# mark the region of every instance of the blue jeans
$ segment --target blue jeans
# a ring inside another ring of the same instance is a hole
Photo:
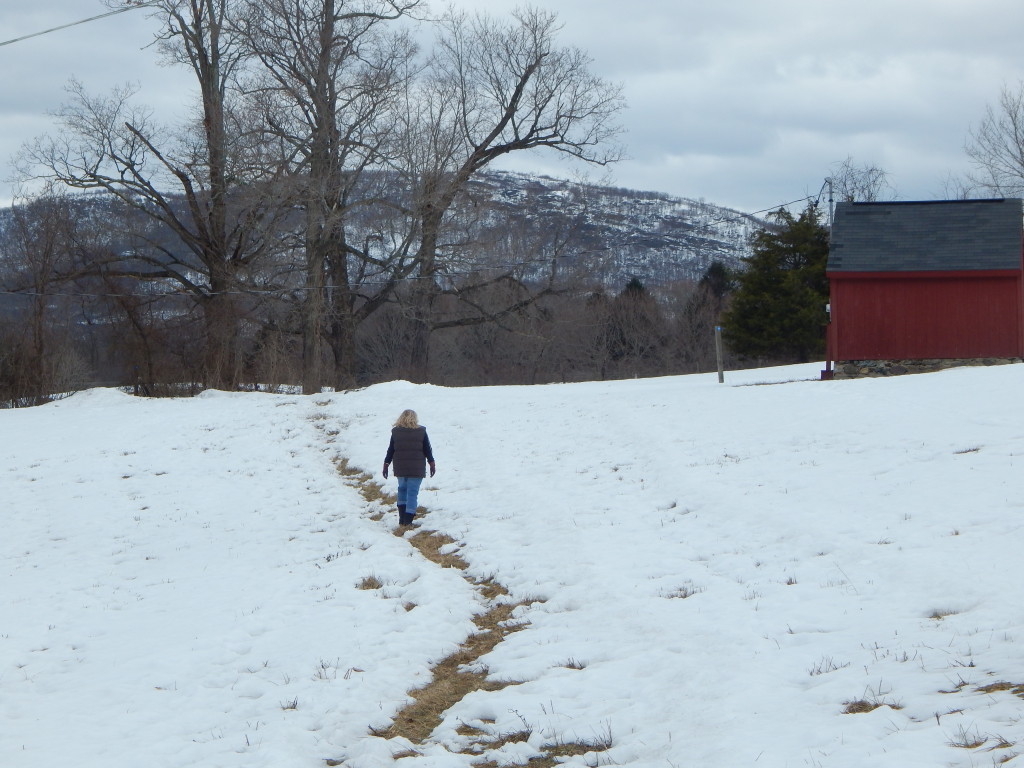
[[[397,504],[405,506],[407,515],[415,515],[417,507],[417,499],[420,487],[424,479],[420,477],[398,477]]]

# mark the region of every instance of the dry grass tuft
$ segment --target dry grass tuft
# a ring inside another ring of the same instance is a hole
[[[335,457],[334,462],[337,472],[345,477],[352,477],[361,474],[361,470],[357,468],[351,467],[348,457]]]
[[[989,740],[975,729],[973,733],[967,728],[960,726],[956,736],[948,742],[950,746],[965,749],[975,749],[985,744]]]
[[[567,758],[583,756],[590,752],[606,752],[612,748],[614,740],[611,736],[611,726],[607,725],[600,733],[595,734],[594,738],[580,738],[570,741],[558,740],[552,744],[545,744],[544,748],[545,756],[539,761],[539,765],[546,765],[545,761],[554,761],[560,758]],[[534,765],[534,761],[530,760],[530,765]],[[561,761],[550,764],[558,765]]]
[[[872,702],[862,699],[844,702],[843,714],[850,714],[867,713],[873,711],[882,705],[878,702]]]
[[[488,749],[499,749],[511,743],[522,743],[527,742],[532,734],[532,731],[524,729],[497,737],[487,742]]]
[[[602,744],[582,741],[559,744],[545,748],[549,758],[581,756],[589,752],[594,752],[605,751],[610,748],[610,745],[606,746]]]
[[[377,576],[373,575],[370,575],[363,578],[357,585],[358,588],[362,590],[375,590],[383,588],[383,584]]]
[[[1016,743],[1008,741],[1005,737],[998,735],[991,737],[996,741],[993,745],[989,747],[987,751],[992,751],[1012,748]],[[1014,756],[1008,756],[1002,762],[1006,762]]]
[[[345,478],[348,485],[356,488],[367,502],[380,502],[387,505],[394,505],[398,499],[395,495],[384,490],[382,485],[374,481],[372,475],[352,466],[347,457],[335,457],[334,462],[337,472]]]
[[[816,676],[830,673],[850,666],[850,662],[836,663],[832,657],[823,656],[822,659],[808,670],[810,676]]]
[[[507,597],[510,593],[503,585],[493,579],[493,577],[487,577],[487,578],[475,581],[475,583],[483,597],[488,600],[493,600],[499,597]]]
[[[584,661],[581,661],[571,657],[558,666],[569,669],[582,670],[586,668],[588,664]]]
[[[455,729],[457,734],[461,736],[477,738],[479,737],[490,738],[490,734],[485,730],[463,723],[462,723]]]
[[[686,599],[700,593],[704,590],[696,587],[692,584],[688,583],[668,592],[663,592],[662,596],[669,599]]]
[[[527,765],[531,768],[555,768],[563,764],[565,758],[585,755],[591,752],[604,752],[614,746],[610,728],[593,740],[582,739],[573,741],[561,741],[542,747],[543,755],[529,759]],[[531,734],[529,730],[508,736],[487,746],[497,748],[508,743],[526,741]],[[477,763],[475,768],[501,768],[498,763],[490,761],[486,763]]]
[[[397,503],[397,496],[385,490],[381,484],[372,481],[371,476],[367,475],[362,475],[358,478],[359,482],[359,491],[366,502],[380,502],[387,505],[393,505]]]
[[[427,559],[445,568],[457,568],[464,571],[468,569],[469,565],[465,560],[455,553],[444,554],[439,550],[456,543],[454,539],[444,534],[434,531],[419,531],[408,539],[413,546]]]
[[[843,714],[858,714],[871,712],[880,707],[886,706],[894,710],[900,710],[904,708],[900,703],[882,698],[873,697],[870,699],[860,699],[844,702]]]
[[[393,754],[392,757],[393,760],[398,760],[403,758],[412,757],[418,757],[423,753],[413,750],[404,750]]]
[[[1009,691],[1020,697],[1024,697],[1024,684],[1019,684],[1001,681],[976,688],[977,692],[984,693],[991,693],[1003,691]]]

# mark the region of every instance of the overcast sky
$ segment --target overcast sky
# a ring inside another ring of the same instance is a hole
[[[861,0],[857,3],[797,0],[534,0],[532,4],[556,11],[564,24],[560,41],[590,53],[595,74],[623,84],[629,107],[622,116],[628,159],[611,170],[615,185],[706,200],[753,213],[817,192],[834,164],[847,158],[885,168],[900,200],[942,198],[947,180],[969,169],[963,147],[969,130],[997,100],[1004,84],[1015,88],[1024,77],[1024,3],[1019,0]],[[4,168],[0,199],[10,200],[12,172],[7,161],[25,141],[54,127],[48,112],[60,106],[68,78],[75,77],[96,93],[130,81],[140,84],[140,98],[168,117],[188,103],[191,82],[184,71],[158,66],[156,50],[147,47],[155,27],[144,11],[134,11],[0,47],[0,65],[5,73],[0,101],[0,161]],[[0,41],[106,12],[100,0],[36,0],[0,3]],[[515,168],[571,177],[575,171],[551,155],[538,154],[517,161]],[[522,3],[514,0],[457,0],[458,5],[503,14]]]

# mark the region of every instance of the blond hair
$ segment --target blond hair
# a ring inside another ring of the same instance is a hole
[[[418,419],[416,412],[410,409],[405,409],[395,422],[394,426],[406,428],[416,428],[419,426]]]

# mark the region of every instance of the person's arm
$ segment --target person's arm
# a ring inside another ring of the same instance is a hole
[[[423,450],[428,463],[431,477],[435,476],[436,467],[429,438],[426,432],[424,432]]]
[[[394,437],[392,434],[389,444],[383,466],[383,476],[387,479],[389,472],[389,466],[392,462],[395,450]]]

